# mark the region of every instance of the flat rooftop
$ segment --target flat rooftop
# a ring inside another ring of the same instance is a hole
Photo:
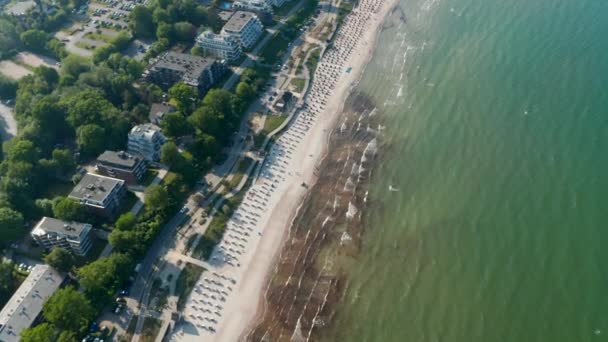
[[[237,11],[224,26],[223,29],[230,32],[240,32],[247,23],[253,18],[258,18],[255,14],[251,12],[241,11]]]
[[[104,151],[97,159],[97,161],[104,164],[110,164],[127,169],[131,169],[137,165],[142,159],[138,157],[123,151]]]
[[[43,217],[37,224],[32,231],[32,234],[37,235],[43,235],[49,233],[55,233],[63,235],[74,235],[78,236],[89,225],[85,223],[73,222],[69,222],[49,217]]]
[[[221,21],[227,21],[233,16],[234,12],[228,11],[220,11],[218,14],[219,17]]]
[[[19,333],[30,326],[42,310],[43,304],[59,287],[66,277],[48,265],[36,265],[28,276],[8,302],[0,312],[0,341],[7,342],[19,341]]]
[[[102,202],[115,187],[124,184],[125,181],[114,178],[87,173],[75,187],[69,195],[69,197],[84,201],[89,200],[95,202]]]
[[[211,66],[215,61],[214,59],[206,58],[189,54],[186,54],[170,51],[159,57],[153,67],[180,71],[198,77],[203,71]]]

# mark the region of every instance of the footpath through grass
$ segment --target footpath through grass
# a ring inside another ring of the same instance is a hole
[[[196,283],[202,274],[206,270],[198,265],[187,263],[184,268],[181,272],[176,282],[175,293],[178,297],[177,308],[181,311],[185,307],[186,300],[192,291]]]

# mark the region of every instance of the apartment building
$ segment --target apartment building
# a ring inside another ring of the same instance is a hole
[[[224,34],[216,34],[211,31],[205,31],[198,36],[196,40],[196,44],[203,49],[206,55],[215,57],[224,60],[228,63],[232,63],[238,60],[242,55],[242,49],[239,40],[235,37]]]
[[[165,53],[153,60],[143,74],[143,78],[147,81],[153,83],[166,90],[176,83],[181,82],[198,89],[201,95],[202,95],[217,82],[218,79],[222,77],[227,70],[226,65],[219,60],[170,51]]]
[[[264,31],[263,25],[257,16],[253,12],[237,11],[228,21],[224,26],[222,30],[223,34],[232,36],[238,39],[241,45],[245,49],[249,49],[253,47],[256,41],[260,38]]]
[[[148,123],[139,125],[133,127],[128,135],[128,152],[135,155],[139,155],[149,162],[158,162],[160,159],[161,146],[167,141],[161,132],[161,128],[153,124]]]
[[[85,256],[90,249],[92,244],[89,236],[93,227],[88,223],[68,222],[48,217],[43,217],[36,225],[29,235],[40,245],[49,250],[55,247],[61,247],[78,255]]]
[[[134,184],[142,180],[145,175],[147,168],[145,160],[141,156],[132,154],[122,151],[106,151],[97,158],[96,169],[99,174],[121,179],[130,184]]]
[[[8,302],[0,312],[0,341],[5,342],[16,342],[20,341],[20,334],[23,330],[32,326],[41,321],[41,314],[44,302],[64,283],[65,276],[48,265],[36,265]]]
[[[87,173],[74,188],[68,197],[78,201],[83,205],[91,212],[101,216],[111,218],[115,217],[119,210],[121,202],[127,191],[124,180],[98,175]]]

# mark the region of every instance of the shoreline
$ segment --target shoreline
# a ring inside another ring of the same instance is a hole
[[[344,110],[346,102],[362,78],[367,65],[373,57],[376,43],[386,19],[398,1],[363,0],[345,19],[336,36],[346,30],[345,37],[352,31],[359,32],[359,39],[351,45],[345,45],[350,55],[343,60],[338,60],[335,55],[346,48],[330,46],[326,49],[316,69],[311,86],[304,101],[310,109],[299,109],[291,123],[273,145],[258,177],[246,193],[244,200],[231,220],[224,238],[230,235],[231,225],[237,232],[246,227],[253,233],[248,242],[254,245],[238,254],[238,267],[222,266],[220,273],[238,281],[223,306],[222,313],[215,332],[199,331],[194,323],[188,320],[174,332],[171,340],[184,341],[196,341],[202,339],[213,341],[228,341],[245,340],[269,308],[267,296],[274,270],[278,269],[279,258],[286,249],[295,221],[311,193],[310,188],[319,180],[316,172],[328,156],[331,137]],[[333,70],[340,70],[339,76],[334,81],[335,86],[327,94],[325,87],[328,77],[319,70],[328,66]],[[189,316],[196,320],[196,300],[190,297],[187,304],[193,310],[185,309],[183,317]],[[255,217],[254,229],[241,225],[248,225],[249,219],[254,220],[250,215]],[[267,206],[265,210],[254,213],[253,207],[263,209],[257,205]],[[366,20],[364,28],[356,26],[362,18]],[[219,246],[221,253],[227,253],[225,247]],[[354,24],[350,26],[349,18],[353,18]],[[322,86],[323,92],[317,93]]]
[[[382,28],[388,17],[392,12],[397,4],[398,0],[389,0],[383,4],[376,15],[375,27],[371,30],[371,33],[364,45],[371,45],[371,49],[365,52],[358,65],[349,65],[354,69],[359,68],[358,72],[352,73],[354,80],[341,80],[341,82],[348,84],[347,88],[342,90],[340,94],[332,94],[336,98],[338,108],[331,117],[330,123],[328,125],[331,129],[323,128],[322,140],[326,143],[320,156],[316,158],[313,169],[317,169],[328,156],[331,137],[334,132],[338,127],[338,120],[343,113],[347,100],[353,93],[360,82],[369,63],[373,58],[375,51],[377,40],[382,32]],[[282,234],[281,241],[272,258],[273,262],[267,270],[264,276],[265,291],[259,295],[257,301],[257,309],[254,317],[246,324],[246,328],[242,330],[238,340],[245,340],[245,337],[250,333],[263,317],[265,312],[268,308],[266,296],[269,289],[272,276],[271,270],[278,267],[277,262],[281,253],[289,239],[290,229],[294,224],[303,206],[311,194],[311,190],[304,192],[296,201],[295,207],[292,211],[289,221]],[[319,177],[313,173],[308,183],[310,187],[315,185]],[[329,107],[321,114],[326,114],[332,110]],[[284,194],[283,197],[289,194]]]

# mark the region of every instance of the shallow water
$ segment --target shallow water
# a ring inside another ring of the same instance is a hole
[[[363,212],[367,222],[361,253],[347,269],[349,285],[331,328],[322,330],[323,341],[531,341],[608,341],[608,298],[604,294],[608,284],[606,239],[608,172],[608,92],[608,2],[595,0],[443,0],[437,1],[403,0],[386,24],[373,59],[358,89],[372,97],[385,126],[381,161],[376,168],[369,193],[370,207]]]

